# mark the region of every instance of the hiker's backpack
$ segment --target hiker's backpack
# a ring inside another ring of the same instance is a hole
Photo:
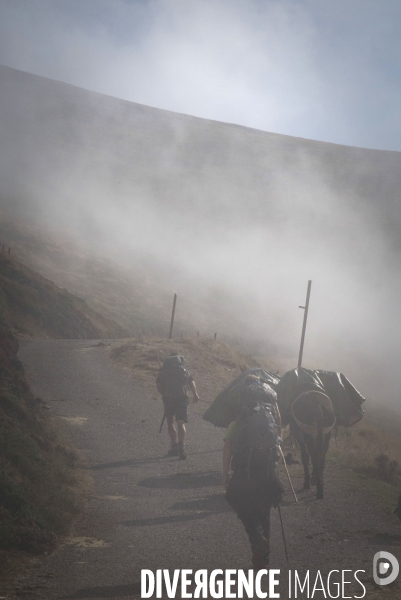
[[[191,375],[188,369],[185,365],[185,360],[183,356],[177,355],[173,355],[167,357],[164,361],[163,367],[160,370],[157,379],[160,386],[163,397],[167,399],[183,399],[188,398],[189,388],[189,383]]]
[[[257,402],[256,406],[250,407],[244,405],[236,422],[236,432],[233,439],[233,452],[232,467],[234,471],[246,471],[249,477],[253,475],[259,476],[262,473],[267,474],[273,470],[278,458],[278,447],[281,442],[279,435],[279,430],[271,406]]]

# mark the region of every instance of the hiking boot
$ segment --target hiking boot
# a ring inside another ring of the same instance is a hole
[[[179,455],[179,448],[178,443],[173,443],[171,447],[167,454],[169,455],[167,456],[172,456],[174,457]]]
[[[255,570],[263,569],[267,567],[269,562],[269,551],[270,553],[269,545],[269,541],[263,536],[260,543],[253,552],[252,559],[252,563]]]
[[[185,444],[183,443],[179,443],[178,446],[178,455],[180,460],[185,460],[187,457],[187,455],[185,451]]]

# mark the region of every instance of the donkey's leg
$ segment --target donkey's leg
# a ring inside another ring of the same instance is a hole
[[[298,445],[301,454],[301,458],[304,470],[304,484],[303,489],[310,489],[310,484],[309,461],[309,456],[306,445],[304,435],[295,422],[291,420],[290,427],[290,433],[292,437]]]
[[[323,499],[324,492],[323,477],[325,450],[327,449],[326,444],[326,440],[323,434],[323,417],[321,407],[317,405],[314,406],[316,418],[316,423],[318,431],[316,439],[308,436],[307,442],[309,451],[311,454],[311,458],[316,481],[316,485],[317,489],[316,496],[317,499]]]
[[[323,454],[321,459],[322,467],[322,472],[324,471],[325,463],[325,457],[328,450],[331,437],[331,432],[329,432],[329,433],[325,435],[324,440]]]
[[[316,485],[316,498],[321,501],[323,497],[323,466],[318,448],[315,445],[315,450],[311,457],[312,461],[313,470],[312,475],[312,485]]]
[[[317,448],[318,475],[316,479],[317,491],[317,496],[316,494],[317,499],[323,499],[324,495],[324,477],[323,477],[325,465],[325,458],[329,445],[331,433],[324,435],[323,448]]]
[[[301,453],[301,458],[304,470],[304,489],[310,489],[311,481],[310,482],[309,463],[309,455],[305,441],[304,437],[302,434],[298,439],[299,444]]]
[[[312,464],[312,477],[311,481],[312,485],[316,485],[317,489],[317,499],[323,499],[323,476],[322,467],[320,459],[320,454],[318,445],[313,437],[309,435],[305,435],[306,441],[307,449],[310,455]]]
[[[317,473],[317,469],[320,467],[319,462],[316,458],[316,454],[317,450],[315,443],[312,448],[309,450],[311,454],[312,460],[312,466],[311,485],[316,487],[318,478]]]

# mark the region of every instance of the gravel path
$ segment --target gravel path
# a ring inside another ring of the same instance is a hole
[[[93,492],[70,537],[51,555],[35,560],[27,574],[19,580],[14,596],[47,600],[97,598],[140,598],[140,569],[250,569],[250,551],[242,526],[225,502],[220,484],[221,470],[222,431],[201,420],[206,404],[190,405],[190,422],[188,426],[188,460],[184,461],[165,457],[168,446],[166,429],[158,435],[162,409],[155,389],[135,381],[130,371],[113,363],[109,357],[109,348],[92,341],[48,340],[24,342],[19,353],[34,394],[46,401],[73,443],[84,455],[94,481]],[[299,492],[300,503],[296,506],[288,492],[282,508],[291,570],[310,571],[312,587],[318,570],[325,574],[334,569],[350,569],[345,578],[353,579],[352,572],[360,569],[367,572],[358,574],[367,589],[367,597],[372,598],[378,593],[372,582],[372,556],[379,550],[391,551],[401,562],[401,530],[389,507],[383,507],[379,489],[347,472],[328,462],[325,475],[325,500],[316,502],[313,492]],[[273,510],[271,568],[281,569],[279,590],[282,598],[287,598],[287,568],[277,510]],[[300,467],[290,467],[296,489],[300,489],[302,481]],[[345,587],[345,596],[361,595],[363,591],[359,584]],[[316,592],[313,598],[325,598],[323,592]]]

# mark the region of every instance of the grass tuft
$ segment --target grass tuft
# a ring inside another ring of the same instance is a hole
[[[348,429],[340,428],[330,446],[329,456],[340,464],[364,476],[385,482],[393,486],[401,486],[401,440],[398,434],[386,429],[383,423],[378,424],[372,421],[370,416],[365,415],[362,421],[353,427]]]

